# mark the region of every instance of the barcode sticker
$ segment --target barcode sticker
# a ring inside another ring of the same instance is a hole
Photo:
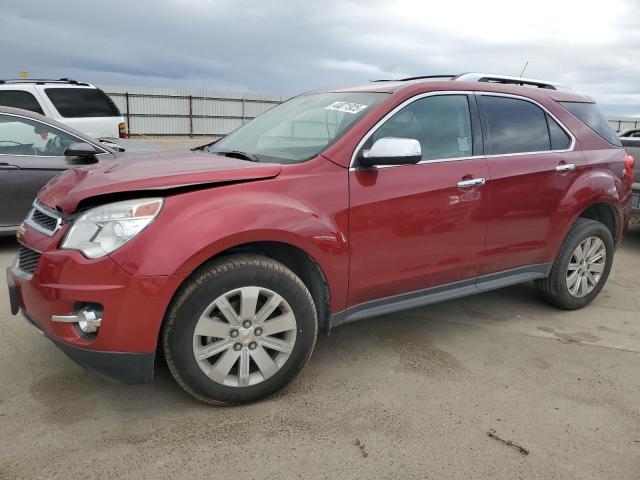
[[[356,114],[367,108],[367,105],[355,103],[339,101],[336,101],[324,109],[343,112],[345,113]]]

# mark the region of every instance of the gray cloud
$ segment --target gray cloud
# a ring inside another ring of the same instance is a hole
[[[290,0],[177,0],[162,2],[149,0],[97,2],[74,0],[39,1],[33,0],[4,0],[0,28],[0,77],[9,78],[26,69],[32,77],[71,77],[95,83],[250,90],[291,94],[316,88],[362,82],[377,78],[395,78],[408,75],[486,71],[517,76],[528,59],[527,76],[563,82],[596,98],[609,114],[640,114],[640,6],[635,0],[564,2],[549,0],[520,4],[495,0],[450,2],[443,6],[417,0],[388,0],[303,2]]]

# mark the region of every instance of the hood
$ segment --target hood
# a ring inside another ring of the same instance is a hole
[[[41,189],[37,199],[46,206],[60,210],[65,213],[73,212],[81,201],[88,198],[103,195],[124,192],[144,191],[157,192],[183,187],[214,184],[226,182],[256,180],[276,177],[282,169],[282,165],[257,163],[207,153],[182,151],[151,154],[125,156],[113,161],[105,161],[92,165],[68,170],[54,178]]]

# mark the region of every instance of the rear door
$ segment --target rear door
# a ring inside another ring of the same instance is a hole
[[[0,184],[2,188],[2,201],[0,201],[0,227],[8,227],[18,225],[28,212],[40,188],[59,172],[78,165],[73,158],[66,158],[64,153],[68,145],[75,142],[85,142],[85,140],[49,125],[29,118],[6,114],[0,114]]]
[[[108,137],[119,138],[119,124],[125,122],[118,108],[110,97],[101,90],[93,87],[45,84],[36,86],[40,95],[48,105],[52,118],[95,138]]]
[[[537,103],[523,97],[507,95],[478,93],[478,98],[482,116],[485,147],[491,180],[487,185],[489,208],[488,226],[485,255],[480,274],[487,274],[519,267],[543,264],[554,261],[549,256],[549,240],[558,237],[566,226],[568,212],[561,210],[561,205],[572,185],[583,171],[588,168],[582,151],[574,150],[575,141],[571,133],[554,117]]]
[[[397,109],[370,132],[360,150],[367,150],[378,139],[388,137],[412,138],[420,141],[423,160],[420,164],[360,169],[356,164],[349,172],[350,198],[350,255],[349,306],[365,302],[463,280],[473,281],[480,265],[486,230],[486,200],[483,183],[488,180],[488,167],[482,151],[479,123],[474,97],[463,93],[430,95],[415,98]]]

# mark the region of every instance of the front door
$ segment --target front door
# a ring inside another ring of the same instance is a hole
[[[378,139],[388,137],[412,138],[421,142],[422,162],[416,165],[370,168],[352,168],[350,172],[350,244],[349,307],[368,301],[467,279],[474,279],[478,272],[487,228],[486,213],[486,200],[482,183],[489,180],[486,159],[482,156],[480,141],[474,142],[474,129],[479,135],[479,122],[474,98],[463,94],[427,94],[412,100],[371,132],[362,149],[368,149]]]

